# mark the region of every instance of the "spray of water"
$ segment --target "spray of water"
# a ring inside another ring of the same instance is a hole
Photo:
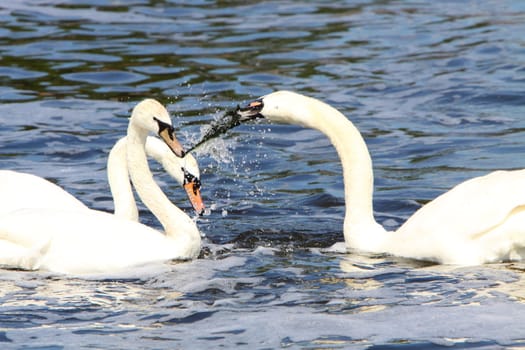
[[[229,181],[234,181],[238,193],[247,193],[247,199],[242,199],[242,194],[232,199],[230,191],[224,192],[220,185],[211,196],[214,200],[207,209],[204,215],[210,215],[212,211],[219,211],[221,216],[225,217],[229,215],[229,209],[234,202],[237,209],[240,206],[251,207],[253,198],[258,197],[266,198],[268,194],[266,188],[252,177],[252,170],[259,167],[260,157],[267,157],[266,153],[262,156],[258,150],[248,156],[242,153],[234,152],[239,146],[239,138],[225,138],[219,137],[235,127],[241,124],[240,117],[237,112],[238,108],[221,113],[217,113],[209,123],[201,126],[199,132],[184,134],[186,141],[190,146],[185,148],[187,152],[192,152],[204,165],[203,174],[210,172],[216,174],[226,174]],[[255,145],[252,142],[250,147],[254,147],[260,150],[263,146],[261,142]],[[263,138],[268,129],[257,128],[258,132],[263,134]]]
[[[225,133],[229,130],[239,125],[240,125],[240,116],[236,112],[236,110],[227,110],[221,118],[215,120],[208,125],[204,131],[203,135],[200,140],[186,150],[188,152],[194,150],[208,141],[221,135]]]

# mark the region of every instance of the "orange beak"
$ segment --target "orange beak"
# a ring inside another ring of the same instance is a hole
[[[188,198],[194,209],[198,215],[203,215],[205,207],[200,192],[200,188],[199,184],[193,181],[188,181],[190,182],[186,182],[183,186],[187,194]]]

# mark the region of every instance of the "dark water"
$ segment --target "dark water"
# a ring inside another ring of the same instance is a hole
[[[107,154],[113,143],[124,134],[130,109],[144,97],[154,97],[168,106],[184,144],[195,143],[208,124],[239,103],[278,89],[293,90],[322,99],[344,112],[364,134],[373,158],[376,181],[375,204],[377,220],[393,230],[421,205],[461,181],[497,169],[525,168],[525,3],[518,1],[165,1],[35,1],[5,1],[0,6],[0,168],[31,172],[55,181],[91,207],[108,211],[113,208],[104,170]],[[343,199],[340,163],[328,140],[317,132],[294,126],[260,124],[240,126],[201,148],[197,155],[201,167],[204,197],[211,213],[197,221],[206,241],[203,257],[190,263],[154,266],[116,276],[81,279],[40,272],[1,271],[0,276],[0,349],[39,349],[284,348],[453,349],[525,347],[525,265],[521,263],[455,268],[387,257],[325,252],[324,248],[342,239]],[[174,202],[191,212],[181,190],[154,164],[159,182]],[[140,213],[145,224],[159,225],[145,209]]]

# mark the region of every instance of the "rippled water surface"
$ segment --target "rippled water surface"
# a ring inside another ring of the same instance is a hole
[[[112,202],[106,179],[105,163],[110,146],[125,133],[129,111],[141,99],[152,96],[167,105],[184,144],[195,143],[208,124],[237,104],[278,89],[293,90],[322,99],[342,111],[363,132],[374,161],[376,218],[387,227],[394,230],[417,208],[459,182],[495,169],[525,168],[525,3],[520,1],[175,1],[19,1],[0,3],[0,167],[33,173],[54,181],[92,208],[112,211]],[[43,272],[0,271],[0,349],[34,349],[299,348],[412,349],[525,347],[525,264],[497,264],[465,268],[442,266],[384,256],[328,252],[324,249],[341,240],[344,208],[340,162],[328,140],[318,132],[297,127],[261,123],[237,127],[196,152],[201,169],[204,199],[212,212],[197,221],[205,239],[202,257],[192,262],[149,266],[116,276],[66,277]],[[191,213],[181,189],[152,162],[159,183],[173,201]],[[141,210],[142,222],[160,227],[148,210]]]

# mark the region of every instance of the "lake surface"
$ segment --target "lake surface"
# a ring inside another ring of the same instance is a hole
[[[140,99],[152,97],[167,105],[184,144],[195,143],[208,124],[228,109],[274,90],[289,89],[324,100],[343,112],[363,133],[374,161],[376,219],[393,230],[423,204],[465,179],[497,169],[525,168],[525,2],[507,0],[465,1],[108,1],[4,1],[0,6],[0,168],[33,173],[54,181],[91,207],[111,212],[113,206],[106,179],[105,163],[112,144],[125,134],[129,112]],[[0,271],[0,349],[200,349],[223,348],[256,349],[292,348],[309,349],[472,349],[525,348],[525,263],[509,263],[470,267],[440,266],[382,255],[343,254],[324,249],[342,240],[344,204],[340,162],[328,140],[320,133],[298,127],[259,123],[234,129],[195,152],[202,171],[203,197],[211,212],[196,221],[205,238],[202,257],[189,263],[169,263],[149,266],[113,276],[73,277],[42,272]],[[157,180],[171,199],[188,213],[192,211],[179,186],[152,163]],[[141,220],[160,229],[154,217],[142,207]]]

